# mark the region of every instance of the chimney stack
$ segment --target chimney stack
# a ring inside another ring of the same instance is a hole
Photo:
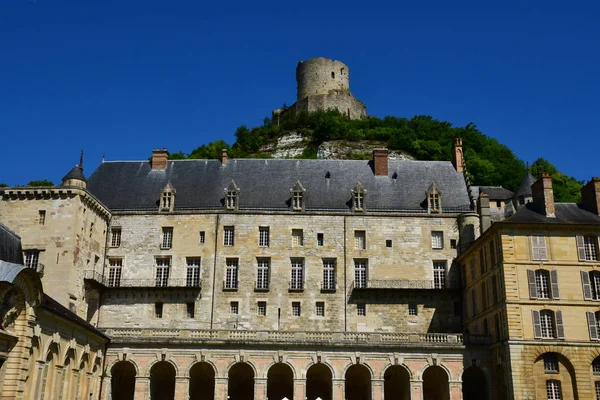
[[[388,149],[374,149],[372,153],[374,168],[374,176],[388,176]]]
[[[588,183],[581,188],[581,193],[583,208],[597,215],[600,215],[600,177],[593,177]]]
[[[463,154],[462,139],[460,138],[455,138],[455,140],[453,146],[453,164],[457,172],[462,173],[464,172],[464,161]]]
[[[168,153],[167,149],[163,148],[159,148],[152,151],[152,158],[151,165],[152,169],[165,169],[167,165],[168,157]]]
[[[477,204],[478,204],[478,211],[480,218],[480,234],[483,234],[486,230],[490,228],[491,224],[490,208],[489,203],[489,197],[486,193],[480,193]]]
[[[227,164],[228,156],[228,150],[226,149],[222,149],[222,153],[221,158],[222,165],[226,165]]]
[[[533,200],[535,206],[537,210],[547,217],[555,218],[555,209],[552,185],[552,177],[548,174],[542,174],[542,177],[537,180],[531,187]]]

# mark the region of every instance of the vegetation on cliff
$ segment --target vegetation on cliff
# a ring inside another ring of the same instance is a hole
[[[170,159],[199,158],[219,158],[222,149],[229,149],[231,158],[264,157],[261,151],[265,146],[272,145],[283,135],[290,132],[300,132],[306,136],[309,143],[300,158],[316,158],[316,149],[323,142],[333,140],[375,140],[386,143],[390,150],[401,150],[420,160],[452,160],[452,143],[455,138],[463,138],[465,162],[473,185],[502,186],[514,192],[526,173],[526,166],[509,148],[479,131],[475,125],[471,123],[463,127],[455,126],[448,122],[437,120],[429,116],[416,116],[410,119],[389,116],[382,119],[375,117],[357,120],[350,120],[336,110],[330,110],[325,112],[288,114],[277,124],[267,117],[261,126],[250,129],[242,124],[235,132],[236,142],[231,146],[221,140],[200,146],[187,155],[182,152],[171,154]],[[583,182],[578,181],[559,172],[556,167],[546,160],[540,158],[531,165],[531,173],[538,178],[543,173],[549,173],[553,176],[555,196],[556,201],[576,202],[580,200],[579,190]]]

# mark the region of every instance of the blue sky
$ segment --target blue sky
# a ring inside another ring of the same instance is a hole
[[[0,0],[0,131],[3,163],[0,182],[14,185],[45,178],[57,183],[78,160],[80,148],[85,150],[85,175],[92,174],[105,152],[107,160],[145,160],[157,146],[186,152],[218,138],[232,143],[237,125],[258,126],[273,108],[294,102],[296,93],[295,68],[298,61],[320,56],[341,60],[349,66],[353,94],[366,104],[369,115],[408,117],[423,113],[461,126],[473,121],[484,133],[509,146],[523,160],[531,162],[540,156],[548,159],[563,172],[582,180],[600,174],[596,156],[600,147],[598,116],[600,101],[599,2],[510,1],[493,3],[479,1],[343,2],[139,1]]]

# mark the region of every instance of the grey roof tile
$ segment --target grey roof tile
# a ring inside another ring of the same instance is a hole
[[[512,216],[505,221],[509,223],[547,224],[572,224],[595,225],[600,225],[600,216],[585,210],[575,203],[555,203],[555,218],[547,217],[536,210],[535,204],[531,202],[527,204],[518,211]]]
[[[516,195],[517,196],[532,196],[532,192],[531,187],[536,180],[534,176],[529,172],[528,171],[526,175],[524,178],[521,182],[517,190]]]
[[[87,180],[86,179],[83,173],[83,168],[82,168],[77,165],[70,170],[68,174],[63,177],[62,180],[63,184],[66,180],[73,179],[77,179],[81,180],[85,182]]]

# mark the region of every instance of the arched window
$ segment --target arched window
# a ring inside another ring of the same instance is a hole
[[[331,74],[331,78],[334,79],[335,79],[335,72],[332,71]]]
[[[594,375],[600,375],[600,357],[598,357],[594,359],[592,363],[592,371]]]

